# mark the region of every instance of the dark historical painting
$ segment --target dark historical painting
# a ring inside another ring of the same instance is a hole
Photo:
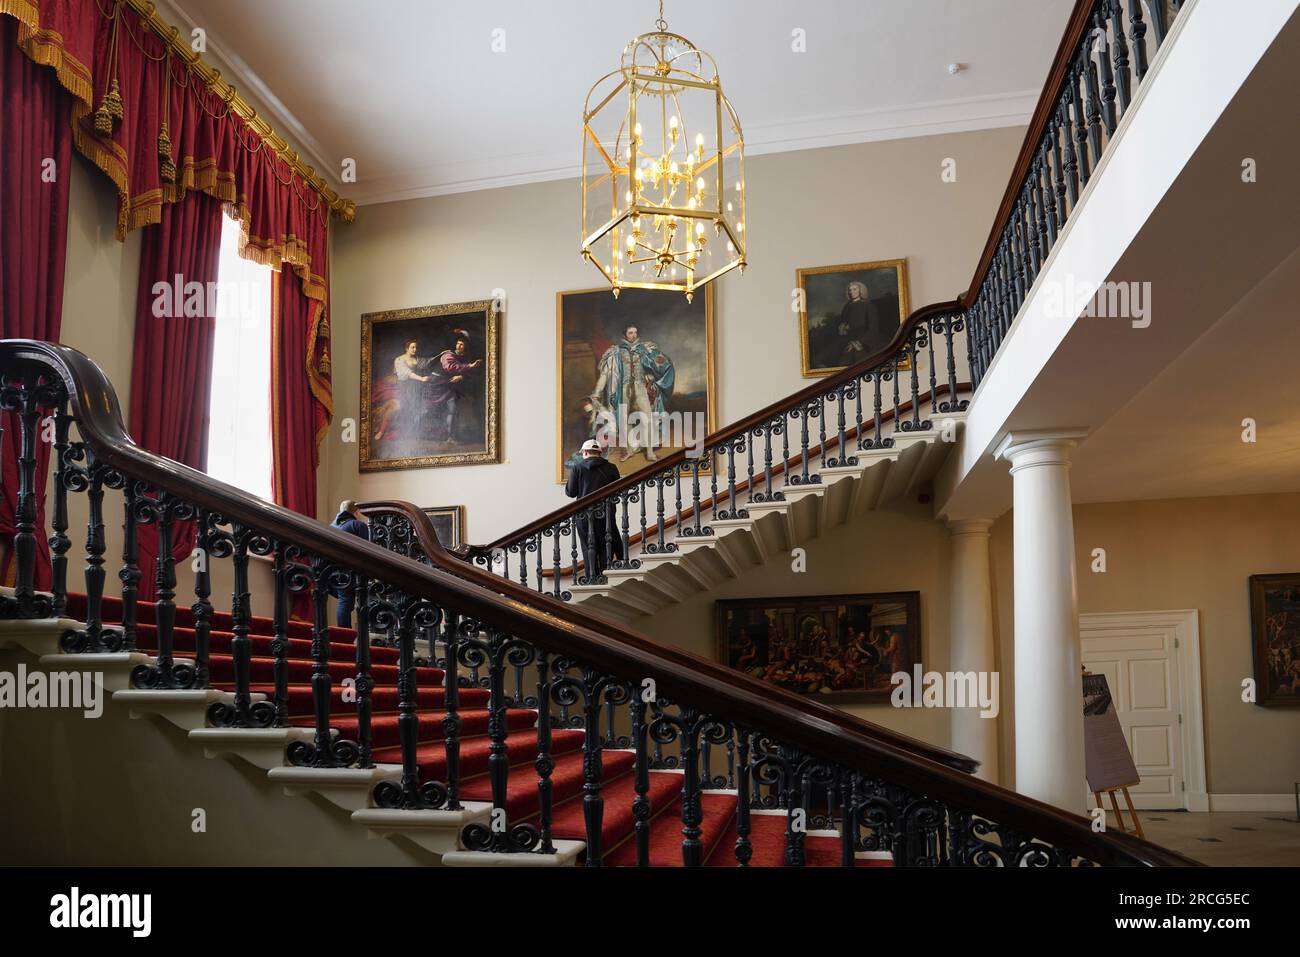
[[[826,699],[861,701],[887,701],[892,690],[891,675],[908,671],[921,662],[919,591],[881,594],[742,599],[717,602],[717,640],[720,659],[729,666],[789,690]]]
[[[422,510],[430,519],[439,543],[446,549],[452,549],[461,544],[464,539],[464,506],[459,505],[444,507],[429,507]]]
[[[909,313],[907,268],[905,259],[801,269],[797,271],[797,285],[802,294],[803,308],[800,318],[802,372],[805,378],[826,375],[865,360],[890,343]]]
[[[500,461],[498,446],[498,315],[491,300],[470,302],[362,315],[361,471],[374,471]]]
[[[1249,580],[1254,667],[1256,684],[1257,704],[1267,706],[1300,706],[1300,573],[1251,576]]]
[[[607,448],[607,455],[624,476],[676,449],[702,442],[714,426],[713,285],[689,302],[681,293],[659,290],[623,289],[617,299],[609,288],[557,293],[557,406],[557,481],[563,482],[584,441],[594,438]]]

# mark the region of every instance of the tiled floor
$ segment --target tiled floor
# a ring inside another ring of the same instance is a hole
[[[1247,813],[1225,812],[1139,811],[1146,839],[1211,866],[1283,866],[1300,867],[1300,824],[1295,821],[1294,812]],[[1112,814],[1107,816],[1109,827],[1116,825]]]

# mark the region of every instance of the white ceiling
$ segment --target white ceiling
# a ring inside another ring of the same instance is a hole
[[[590,84],[616,66],[623,46],[632,36],[652,29],[657,10],[654,0],[274,0],[159,0],[160,14],[186,30],[199,25],[207,31],[209,59],[317,169],[337,184],[344,157],[356,159],[357,182],[341,184],[344,194],[363,204],[577,176],[580,111]],[[739,113],[751,154],[1026,123],[1074,3],[1066,0],[665,0],[668,25],[716,57],[725,90]],[[794,30],[804,30],[806,53],[792,52]],[[491,50],[496,30],[504,31],[505,52]],[[951,62],[966,66],[954,76],[946,68]]]

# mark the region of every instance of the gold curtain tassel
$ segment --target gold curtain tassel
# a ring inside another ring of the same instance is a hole
[[[165,122],[160,128],[158,139],[159,168],[162,181],[168,183],[176,183],[177,169],[172,157],[172,145],[169,134],[168,126]]]
[[[103,107],[107,110],[114,121],[119,124],[124,117],[124,107],[117,80],[113,79],[103,101]]]

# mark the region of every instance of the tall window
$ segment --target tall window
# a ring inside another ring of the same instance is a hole
[[[209,430],[207,470],[210,475],[269,501],[272,497],[272,460],[270,402],[271,269],[238,256],[239,222],[227,216],[224,220],[220,256],[211,398],[209,408]]]

